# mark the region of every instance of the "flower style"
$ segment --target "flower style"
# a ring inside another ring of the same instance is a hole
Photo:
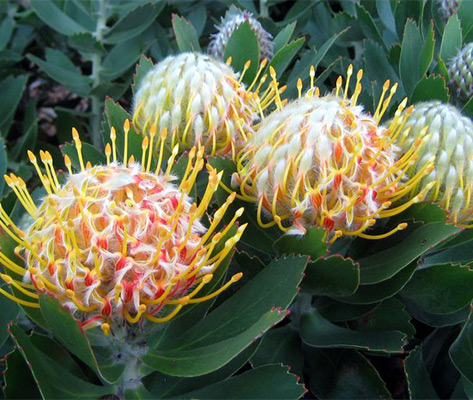
[[[424,125],[428,125],[432,136],[428,142],[418,153],[418,157],[407,172],[410,177],[416,174],[427,160],[436,157],[435,168],[426,176],[408,193],[409,197],[416,196],[418,192],[435,183],[425,198],[437,202],[449,213],[448,220],[453,223],[466,224],[473,221],[473,201],[472,197],[473,185],[473,121],[462,114],[456,107],[436,101],[416,103],[414,112],[407,117],[406,128],[410,130],[410,135],[406,137],[399,137],[397,143],[402,149],[406,150],[412,147]]]
[[[258,223],[264,227],[278,225],[280,229],[291,234],[304,234],[309,226],[324,227],[331,242],[343,235],[359,236],[366,238],[383,238],[407,226],[402,223],[388,233],[380,235],[369,235],[364,232],[375,223],[376,218],[395,215],[421,199],[428,189],[426,188],[405,204],[389,209],[392,203],[406,195],[433,167],[433,159],[429,159],[411,179],[406,182],[401,181],[406,171],[430,136],[426,134],[427,127],[423,129],[411,148],[398,158],[393,142],[396,138],[408,134],[404,128],[405,119],[412,111],[412,107],[402,114],[408,99],[401,102],[391,123],[386,128],[380,122],[396,90],[397,83],[390,88],[390,82],[386,80],[374,116],[367,114],[357,102],[361,89],[362,70],[358,71],[354,94],[348,98],[348,87],[354,69],[349,66],[344,91],[342,77],[338,77],[335,93],[320,98],[318,89],[314,87],[315,69],[310,70],[311,86],[306,95],[302,97],[302,80],[298,81],[299,98],[278,109],[262,121],[257,130],[240,155],[237,164],[238,172],[233,177],[233,184],[240,187],[241,195],[245,200],[258,203]],[[264,222],[261,215],[263,210],[272,218],[272,222]]]
[[[212,39],[208,46],[208,50],[211,55],[218,59],[223,59],[227,44],[234,31],[240,27],[243,23],[247,22],[257,38],[261,57],[261,59],[270,60],[273,56],[273,46],[272,35],[264,29],[259,21],[254,17],[252,13],[246,10],[242,11],[235,7],[227,12],[224,18],[221,18],[220,25],[216,26],[218,33],[211,35]]]
[[[259,78],[267,62],[262,62],[253,82],[247,89],[241,80],[251,63],[246,64],[243,72],[240,77],[227,65],[207,55],[196,53],[185,53],[175,56],[170,56],[154,66],[141,81],[134,99],[133,122],[146,136],[152,125],[156,124],[160,130],[166,128],[170,133],[167,143],[172,149],[176,143],[180,145],[180,150],[190,149],[194,146],[203,146],[208,154],[230,155],[234,157],[247,140],[247,136],[251,133],[252,125],[259,118],[258,114],[271,104],[274,98],[275,90],[271,84],[261,95],[259,90],[267,77]]]
[[[128,160],[128,138],[129,124],[127,120],[124,127],[125,141],[123,163],[117,162],[116,133],[112,127],[110,144],[106,146],[107,165],[84,164],[82,145],[76,130],[72,131],[81,171],[73,173],[70,159],[66,154],[65,161],[69,174],[61,184],[61,177],[55,171],[50,153],[41,151],[40,156],[45,172],[41,170],[37,159],[32,152],[27,153],[47,193],[40,205],[36,206],[23,180],[13,175],[4,177],[34,221],[24,231],[17,227],[1,207],[0,226],[18,244],[15,253],[25,263],[18,263],[0,251],[0,262],[9,270],[22,276],[24,280],[17,280],[3,273],[2,278],[13,287],[15,296],[0,288],[1,293],[22,305],[39,308],[37,300],[41,293],[51,294],[78,317],[84,327],[100,326],[107,335],[115,324],[135,324],[145,319],[157,323],[169,321],[187,304],[199,303],[215,296],[240,279],[241,273],[235,275],[225,284],[213,292],[207,287],[214,287],[213,274],[231,251],[245,229],[244,225],[233,231],[232,227],[243,210],[239,210],[225,229],[215,232],[234,196],[229,196],[225,204],[216,212],[207,230],[200,221],[221,179],[221,174],[209,167],[209,182],[200,203],[192,202],[189,193],[199,172],[203,167],[203,149],[191,149],[188,156],[188,164],[179,185],[174,184],[171,170],[177,151],[176,147],[165,171],[161,172],[162,152],[157,162],[156,170],[151,171],[155,127],[151,128],[151,143],[144,139],[141,164],[134,161],[134,155]],[[156,141],[159,148],[166,139],[165,129]],[[202,296],[198,296],[199,292],[207,292]]]

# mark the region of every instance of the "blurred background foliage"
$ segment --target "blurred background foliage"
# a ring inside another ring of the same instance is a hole
[[[269,64],[274,67],[282,84],[287,86],[284,97],[296,98],[298,77],[308,87],[310,65],[316,68],[315,82],[323,94],[335,86],[336,79],[351,64],[364,70],[361,103],[372,112],[386,79],[400,83],[390,113],[406,95],[411,103],[434,99],[459,104],[465,115],[473,116],[473,101],[459,103],[449,89],[448,62],[463,46],[473,40],[473,1],[463,0],[448,20],[440,10],[441,0],[338,0],[299,1],[261,0],[220,1],[108,0],[22,0],[0,2],[0,175],[10,171],[28,180],[33,176],[25,150],[49,149],[57,166],[63,165],[60,146],[69,141],[71,128],[75,126],[98,152],[103,149],[102,128],[114,121],[123,121],[130,108],[136,65],[143,69],[171,54],[187,51],[205,51],[216,26],[231,6],[252,12],[274,39],[274,56]],[[270,330],[258,344],[247,348],[222,374],[209,374],[196,385],[196,378],[163,378],[162,371],[149,375],[143,384],[148,392],[129,394],[130,398],[146,398],[146,393],[166,397],[176,396],[210,398],[222,393],[238,398],[242,386],[267,384],[264,391],[250,393],[265,399],[283,393],[286,398],[438,398],[473,398],[473,330],[470,307],[473,296],[473,275],[469,268],[473,255],[473,232],[445,224],[445,213],[433,204],[420,204],[376,228],[384,231],[403,221],[411,221],[407,230],[375,243],[361,239],[337,241],[330,249],[321,242],[322,232],[314,228],[300,241],[271,230],[261,231],[250,208],[244,217],[250,223],[230,269],[245,270],[245,278],[238,284],[241,288],[274,257],[293,253],[311,256],[290,316]],[[0,296],[0,341],[3,355],[9,354],[2,364],[7,384],[4,394],[9,398],[40,396],[35,381],[6,330],[7,322],[18,317],[22,328],[28,331],[34,328],[15,304]],[[17,332],[16,343],[30,346],[33,360],[35,346],[66,365],[71,374],[90,381],[91,373],[66,346],[36,332],[29,340]],[[225,54],[240,71],[249,57],[255,66],[259,61],[256,37],[250,29],[236,29]],[[278,362],[288,366],[308,390],[303,396],[277,367]],[[14,214],[17,210],[11,193],[0,183],[4,207]],[[226,180],[235,169],[232,162],[218,158],[208,160],[225,171]],[[44,389],[48,399],[59,396],[54,387]],[[71,391],[70,395],[83,398],[88,394]],[[271,391],[279,386],[290,388],[285,392]]]

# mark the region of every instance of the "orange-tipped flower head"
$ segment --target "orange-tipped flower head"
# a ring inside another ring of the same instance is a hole
[[[167,143],[172,148],[179,143],[181,151],[197,146],[204,146],[207,154],[234,155],[241,149],[250,132],[252,123],[258,118],[258,110],[261,106],[257,91],[253,92],[247,89],[238,76],[228,65],[207,55],[196,53],[185,53],[175,56],[169,56],[151,69],[140,83],[134,101],[133,120],[135,124],[145,135],[149,135],[151,126],[155,123],[159,130],[166,128],[169,132]]]
[[[406,127],[410,129],[410,134],[406,137],[399,137],[398,144],[404,151],[408,151],[413,145],[422,130],[422,126],[428,125],[431,138],[420,151],[417,159],[408,171],[409,177],[421,170],[429,159],[436,157],[435,167],[428,176],[424,177],[417,186],[408,193],[409,197],[415,196],[435,181],[433,186],[426,196],[426,199],[436,201],[449,212],[449,221],[462,224],[473,222],[473,121],[462,114],[456,107],[436,101],[416,104],[413,113],[407,118]]]
[[[213,293],[206,287],[212,280],[213,274],[228,254],[243,232],[244,226],[229,234],[237,216],[225,230],[215,234],[215,230],[234,196],[230,196],[207,228],[199,221],[205,212],[213,194],[217,189],[221,175],[211,168],[209,172],[209,183],[200,203],[193,202],[189,195],[197,174],[203,167],[203,151],[191,150],[186,171],[179,186],[173,183],[174,177],[167,172],[151,173],[145,159],[144,164],[110,161],[105,165],[84,165],[79,136],[73,132],[81,167],[79,172],[69,174],[63,183],[54,170],[50,153],[40,152],[46,173],[41,170],[34,153],[28,153],[48,193],[37,207],[29,194],[24,182],[13,175],[5,178],[34,220],[24,231],[17,227],[1,208],[0,225],[19,245],[19,253],[25,261],[25,266],[19,265],[0,252],[0,261],[7,269],[24,276],[24,281],[15,281],[5,275],[7,282],[23,289],[15,296],[2,292],[25,306],[38,307],[30,298],[38,298],[37,293],[50,293],[66,306],[89,328],[100,324],[106,334],[118,323],[133,324],[145,319],[155,322],[166,322],[176,315],[183,306],[213,297],[237,280],[238,275]],[[115,139],[112,133],[112,146],[107,146],[106,154],[109,161],[113,149],[115,159],[116,153]],[[22,294],[31,297],[25,301]],[[70,169],[70,158],[66,163]]]
[[[243,197],[258,204],[258,217],[262,226],[271,226],[276,224],[284,231],[295,234],[303,234],[308,226],[324,227],[332,239],[345,235],[369,236],[363,232],[374,224],[376,218],[399,212],[409,204],[387,211],[397,193],[409,186],[413,182],[398,183],[412,158],[412,152],[400,158],[395,157],[397,148],[391,144],[395,137],[402,133],[403,118],[399,115],[407,101],[402,102],[393,122],[387,127],[380,124],[380,120],[387,108],[397,85],[391,87],[386,81],[378,108],[372,117],[356,104],[361,88],[362,72],[358,72],[355,92],[351,98],[347,97],[347,89],[352,70],[350,66],[345,89],[341,95],[343,80],[338,78],[336,93],[319,98],[317,89],[312,86],[305,95],[274,112],[264,119],[240,156],[238,163],[238,172],[234,177],[234,183],[239,186]],[[265,223],[261,215],[263,209],[272,221]],[[301,94],[301,83],[298,87]],[[404,228],[400,225],[396,230]]]

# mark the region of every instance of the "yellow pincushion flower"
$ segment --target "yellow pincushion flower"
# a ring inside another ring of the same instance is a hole
[[[200,221],[220,181],[221,174],[210,167],[208,185],[200,203],[192,202],[189,194],[198,173],[203,167],[203,150],[191,149],[187,167],[179,186],[171,182],[175,179],[170,173],[174,157],[169,160],[167,171],[161,172],[161,157],[155,171],[150,171],[145,145],[142,164],[134,162],[133,157],[127,162],[117,163],[114,129],[111,134],[112,146],[107,145],[106,152],[108,161],[106,165],[84,165],[81,140],[75,130],[73,134],[81,167],[80,171],[73,174],[69,157],[65,156],[65,162],[70,172],[62,184],[54,169],[51,154],[41,151],[42,171],[33,152],[28,154],[47,192],[40,205],[36,206],[23,181],[14,175],[6,176],[6,180],[35,222],[22,231],[1,208],[0,226],[18,245],[16,252],[24,261],[24,265],[19,265],[0,251],[0,263],[10,270],[25,277],[22,281],[13,280],[10,276],[2,274],[3,279],[31,299],[19,298],[1,289],[3,294],[23,305],[38,308],[38,293],[49,293],[74,312],[85,327],[101,326],[107,335],[116,323],[136,324],[144,318],[153,322],[166,322],[175,316],[184,305],[204,301],[217,295],[240,278],[242,274],[236,274],[218,290],[200,297],[199,293],[213,278],[213,274],[239,239],[245,227],[241,225],[217,252],[216,246],[231,229],[243,209],[239,210],[229,225],[219,233],[215,231],[234,195],[219,209],[207,230]],[[128,121],[125,125],[125,144],[129,127]],[[166,140],[163,133],[158,141]]]
[[[168,143],[172,149],[176,143],[180,145],[180,150],[186,150],[198,145],[204,147],[207,154],[235,155],[243,146],[254,122],[258,120],[258,113],[273,101],[274,90],[272,85],[260,96],[259,90],[265,79],[264,75],[257,85],[258,78],[266,64],[266,60],[262,62],[254,82],[247,88],[241,81],[249,63],[245,66],[245,70],[240,77],[226,64],[207,55],[196,53],[185,53],[170,56],[157,64],[148,72],[139,85],[134,99],[133,116],[134,123],[145,135],[149,135],[150,128],[155,123],[160,130],[166,128],[170,132]]]
[[[299,98],[278,109],[263,120],[241,154],[238,161],[238,172],[234,177],[234,184],[239,186],[244,199],[258,204],[258,218],[261,226],[268,227],[276,224],[284,231],[295,234],[304,234],[308,226],[324,227],[332,241],[343,235],[377,238],[383,237],[407,226],[403,223],[387,234],[374,236],[363,232],[375,223],[375,218],[395,215],[423,197],[425,190],[408,202],[393,209],[387,209],[433,168],[431,159],[409,182],[400,182],[410,164],[428,138],[425,128],[410,149],[398,158],[396,147],[392,144],[396,137],[405,133],[403,127],[406,117],[400,114],[406,105],[407,99],[401,103],[391,124],[385,127],[380,122],[395,92],[397,85],[392,86],[386,98],[390,85],[389,81],[385,83],[376,111],[372,117],[357,102],[361,89],[362,70],[358,72],[354,94],[350,99],[347,95],[352,69],[350,65],[343,95],[340,93],[343,82],[339,77],[335,94],[320,97],[317,89],[313,87],[314,70],[311,69],[311,89],[302,97],[302,82],[298,82]],[[265,223],[261,215],[264,210],[273,221]]]

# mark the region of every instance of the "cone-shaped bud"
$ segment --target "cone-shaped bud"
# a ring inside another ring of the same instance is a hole
[[[473,200],[472,196],[473,184],[473,122],[467,117],[462,115],[458,109],[451,105],[444,104],[438,101],[417,103],[413,112],[407,119],[406,128],[411,129],[408,137],[399,137],[398,144],[404,151],[409,151],[424,126],[428,125],[431,138],[420,151],[417,158],[408,171],[409,176],[412,176],[425,167],[426,162],[434,157],[436,158],[435,165],[430,174],[422,179],[419,184],[408,193],[410,197],[416,196],[418,192],[425,189],[432,181],[436,182],[425,198],[437,202],[449,212],[449,220],[458,223],[467,223],[472,221],[473,209]]]
[[[469,43],[450,60],[448,68],[450,79],[449,84],[455,97],[462,102],[466,102],[473,96],[473,43]]]
[[[242,234],[244,226],[230,234],[237,215],[224,231],[215,234],[215,230],[235,195],[230,196],[206,229],[199,219],[205,214],[213,193],[217,190],[221,176],[210,167],[208,185],[199,204],[193,202],[189,195],[198,172],[203,168],[203,151],[190,150],[187,168],[178,187],[169,172],[161,172],[158,160],[157,172],[151,172],[145,145],[142,164],[131,162],[117,163],[115,131],[111,133],[112,145],[106,148],[107,164],[93,166],[88,163],[84,166],[80,139],[74,129],[74,139],[81,169],[72,173],[70,157],[65,156],[65,163],[70,172],[63,183],[55,171],[51,155],[47,152],[41,152],[40,157],[44,167],[44,173],[35,155],[29,151],[30,159],[37,171],[47,193],[37,207],[21,178],[12,175],[4,177],[33,220],[24,230],[17,227],[4,210],[0,208],[0,226],[18,245],[15,251],[24,261],[24,266],[0,251],[0,262],[6,269],[23,276],[23,280],[15,280],[6,275],[2,276],[6,282],[14,287],[14,295],[0,288],[1,293],[25,306],[38,307],[38,293],[50,293],[74,313],[86,328],[101,325],[106,335],[118,324],[135,324],[145,319],[155,322],[166,322],[175,316],[185,304],[197,303],[215,296],[237,279],[231,280],[214,293],[206,286],[212,279],[212,274],[219,266]],[[124,129],[126,144],[129,126],[126,122]],[[214,250],[221,240],[220,246],[220,251]],[[124,155],[129,150],[125,144]]]
[[[270,60],[273,56],[273,46],[272,35],[266,31],[258,20],[254,17],[252,13],[246,10],[242,11],[236,7],[232,7],[221,20],[220,25],[215,26],[218,32],[215,34],[211,35],[211,41],[208,47],[209,54],[220,60],[223,59],[227,44],[233,32],[240,27],[241,24],[247,22],[257,37],[261,59],[265,59]]]
[[[172,148],[179,143],[181,151],[197,146],[204,146],[207,154],[234,155],[240,150],[246,140],[246,135],[250,133],[251,126],[258,117],[258,111],[262,105],[259,100],[257,90],[253,92],[248,90],[234,71],[226,64],[207,55],[196,53],[185,53],[175,56],[170,56],[153,67],[141,81],[134,99],[133,120],[136,127],[149,137],[151,127],[155,124],[159,130],[167,128],[167,144]]]
[[[362,106],[356,104],[361,88],[362,71],[358,72],[354,95],[350,99],[346,93],[353,70],[350,65],[346,84],[342,90],[342,77],[338,79],[336,93],[322,97],[318,97],[318,90],[311,87],[305,95],[274,112],[264,119],[242,153],[238,163],[238,174],[234,175],[234,183],[238,184],[244,198],[258,203],[258,217],[262,226],[278,225],[282,230],[297,234],[303,234],[309,226],[325,227],[332,241],[343,235],[369,236],[363,232],[375,223],[375,218],[392,215],[405,209],[410,204],[405,204],[395,209],[388,209],[398,190],[404,190],[411,182],[399,183],[403,170],[410,161],[412,154],[396,160],[396,147],[392,145],[393,138],[401,133],[403,120],[399,116],[388,126],[381,125],[380,121],[396,89],[386,82],[376,111],[372,117],[364,111]],[[406,101],[402,101],[397,114],[405,107]],[[300,94],[303,86],[299,82],[298,87]],[[266,217],[260,216],[264,209]],[[400,225],[396,230],[404,228]]]
[[[438,9],[440,14],[444,21],[447,21],[453,14],[457,13],[459,5],[460,4],[462,0],[437,0]]]

